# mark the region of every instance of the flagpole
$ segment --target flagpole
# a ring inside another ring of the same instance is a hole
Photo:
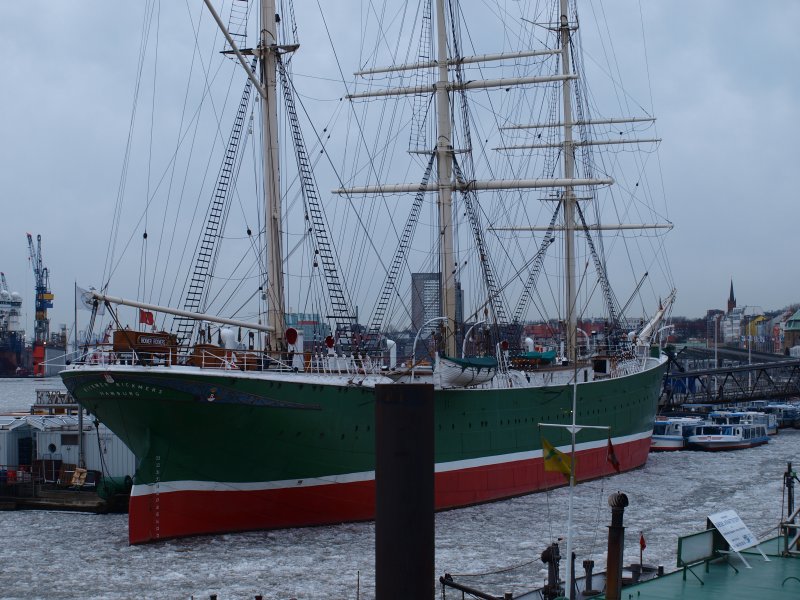
[[[577,360],[573,361],[574,367],[572,409],[571,443],[569,493],[568,506],[567,547],[567,561],[565,581],[565,595],[568,599],[573,600],[572,589],[572,567],[573,563],[572,554],[572,535],[573,507],[575,480],[575,467],[576,433],[577,425],[576,421],[577,405]]]
[[[78,346],[78,337],[77,306],[77,300],[78,292],[77,283],[75,280],[74,285],[74,346],[73,351],[77,358]]]
[[[85,468],[84,438],[83,433],[83,407],[78,404],[78,434],[79,448],[78,467]],[[78,356],[78,339],[77,302],[78,292],[77,283],[75,280],[74,285],[74,342],[74,355],[73,360],[77,360]]]
[[[576,463],[576,434],[583,429],[598,429],[607,430],[609,437],[609,453],[611,446],[610,427],[593,425],[577,425],[576,419],[577,415],[577,363],[574,369],[571,425],[556,423],[538,423],[539,428],[545,427],[568,428],[571,433],[571,445],[569,475],[568,521],[567,532],[567,562],[565,582],[565,597],[572,600],[572,584],[573,580],[572,563],[572,528]],[[554,447],[542,436],[542,443],[543,461],[545,470],[556,470],[566,475],[563,464],[563,454]],[[607,454],[608,461],[611,455]],[[556,464],[550,463],[551,459]],[[618,470],[616,464],[614,469]]]
[[[644,541],[643,532],[644,531],[640,532],[640,545],[639,543],[640,549],[640,573],[642,572],[643,566],[643,552],[645,544],[643,543]]]

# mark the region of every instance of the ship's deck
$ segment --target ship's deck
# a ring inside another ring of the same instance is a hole
[[[741,600],[759,598],[795,600],[800,597],[800,559],[797,555],[789,557],[783,557],[784,538],[780,536],[761,543],[760,548],[770,560],[766,562],[755,547],[741,553],[752,568],[747,568],[737,556],[733,555],[708,563],[707,568],[701,563],[691,567],[693,574],[682,569],[661,577],[635,585],[624,587],[621,595],[622,599],[632,598],[639,600],[703,600],[710,599]]]

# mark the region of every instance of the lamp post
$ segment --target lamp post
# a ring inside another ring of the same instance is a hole
[[[747,327],[748,334],[747,338],[748,342],[748,365],[752,364],[751,350],[753,337],[751,333],[750,323],[748,323],[748,329]],[[751,380],[752,376],[752,372],[748,369],[748,392],[752,395],[752,385]]]
[[[714,330],[714,367],[715,369],[719,367],[718,356],[718,331],[719,323],[721,315],[717,314],[714,318],[715,327]],[[714,375],[714,390],[717,391],[717,377],[718,376]]]
[[[662,327],[658,330],[658,342],[659,346],[667,345],[666,344],[666,342],[664,342],[662,334],[665,330],[675,329],[675,325],[673,324],[669,324],[671,325],[666,325]]]
[[[443,320],[447,321],[447,317],[435,317],[425,322],[422,326],[418,331],[415,337],[412,348],[412,367],[411,372],[412,380],[413,382],[414,373],[416,365],[416,348],[417,342],[421,334],[428,325],[434,322]]]
[[[587,355],[590,354],[591,350],[591,339],[588,333],[582,329],[580,328],[576,328],[577,332],[582,333],[586,339],[587,349],[586,351]],[[577,355],[577,347],[576,349],[576,357]]]
[[[465,359],[466,348],[467,342],[472,331],[476,327],[486,322],[485,318],[484,320],[479,321],[474,324],[470,327],[466,333],[462,342],[462,352],[461,357]]]

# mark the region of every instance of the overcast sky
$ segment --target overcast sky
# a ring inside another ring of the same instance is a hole
[[[799,302],[797,188],[793,180],[799,168],[800,99],[800,1],[779,0],[757,3],[741,0],[641,1],[654,110],[657,118],[662,171],[674,229],[669,238],[678,296],[673,314],[699,318],[709,308],[724,308],[732,278],[739,306],[758,305],[769,311]],[[29,332],[33,321],[33,277],[28,259],[26,232],[41,234],[44,262],[50,271],[55,307],[51,312],[51,331],[73,319],[72,284],[99,286],[127,135],[143,8],[140,4],[94,0],[56,1],[0,2],[0,215],[0,266],[12,290],[22,293]],[[318,11],[316,2],[298,0],[296,10],[304,44],[312,44],[316,33],[302,30],[304,11]],[[623,7],[635,28],[640,27],[637,1],[606,2],[611,13]]]

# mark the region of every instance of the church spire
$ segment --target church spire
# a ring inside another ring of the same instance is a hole
[[[736,300],[734,295],[733,282],[731,278],[729,298],[727,304],[727,312],[730,313],[736,306]]]

